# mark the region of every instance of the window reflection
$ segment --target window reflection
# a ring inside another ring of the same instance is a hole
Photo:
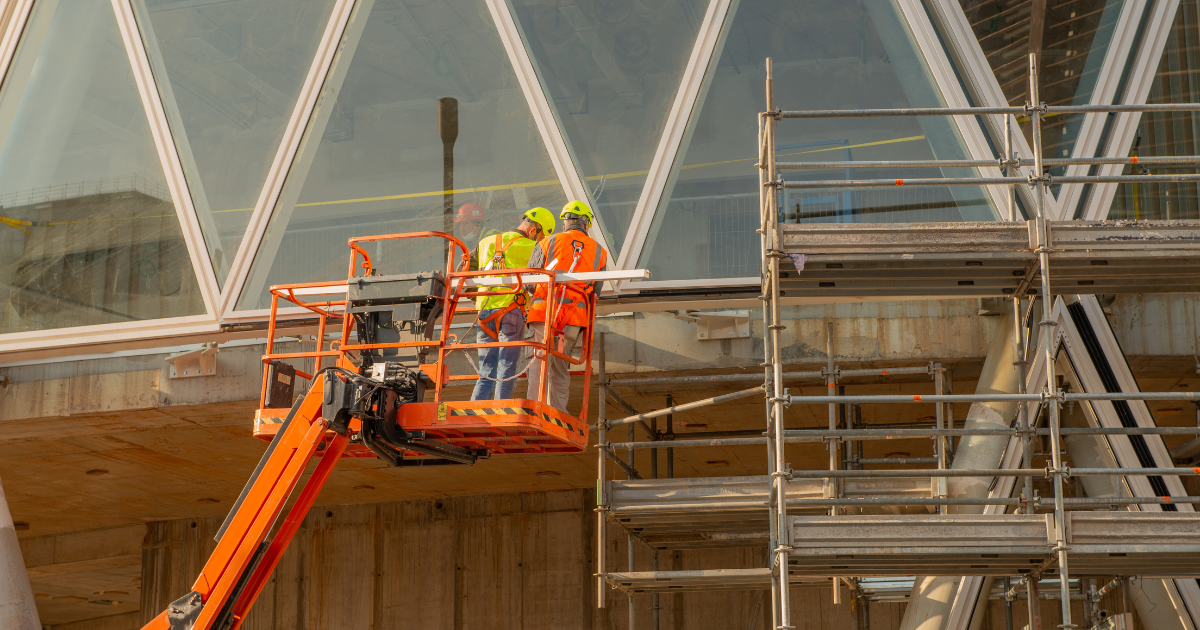
[[[332,10],[333,0],[250,0],[192,3],[173,0],[138,0],[134,6],[182,161],[218,280],[223,283],[256,203]]]
[[[964,11],[1009,104],[1019,107],[1028,101],[1028,54],[1038,54],[1040,79],[1039,92],[1041,100],[1048,105],[1081,105],[1090,103],[1124,2],[1120,0],[1068,0],[1036,3],[1029,0],[960,0]],[[1049,158],[1069,157],[1084,119],[1084,114],[1046,116],[1042,125],[1043,154]],[[1032,144],[1032,131],[1029,116],[1018,119],[1028,142]],[[1066,167],[1050,169],[1052,175],[1064,175]]]
[[[1175,20],[1151,86],[1148,102],[1153,104],[1186,103],[1200,103],[1200,1],[1180,1]],[[1120,184],[1109,213],[1109,219],[1200,219],[1200,183],[1195,182]],[[1200,156],[1200,112],[1143,113],[1130,154],[1142,157],[1159,156]],[[1125,168],[1122,174],[1161,174],[1195,172],[1195,165],[1187,168]]]
[[[36,4],[0,96],[0,216],[0,334],[201,314],[205,311],[143,106],[109,0],[81,0],[69,3]]]
[[[341,86],[329,86],[309,134],[320,143],[297,159],[238,304],[239,309],[268,308],[267,288],[274,284],[345,278],[349,252],[345,241],[355,236],[444,229],[443,145],[438,126],[438,99],[457,98],[459,131],[454,147],[453,209],[471,202],[484,208],[484,229],[506,230],[518,225],[522,212],[539,205],[556,211],[566,200],[485,3],[481,0],[452,0],[428,3],[376,0],[356,47],[350,41],[345,50],[354,54]],[[385,274],[444,268],[442,240],[427,239],[380,247],[371,253],[380,258]]]
[[[776,105],[785,109],[824,109],[934,107],[945,106],[896,4],[888,0],[855,2],[743,0],[726,23],[727,40],[689,123],[689,133],[639,263],[652,271],[654,280],[758,276],[759,272],[759,208],[758,175],[755,169],[758,113],[764,110],[765,57],[774,59]],[[776,128],[778,160],[831,162],[879,160],[965,159],[969,156],[951,120],[946,117],[785,120]],[[981,188],[960,186],[933,188],[786,190],[781,196],[781,220],[788,222],[894,222],[991,220],[997,217],[989,199]],[[788,180],[824,180],[975,176],[975,169],[832,169],[824,170],[794,170],[783,173]]]
[[[615,254],[619,252],[680,82],[708,3],[703,0],[604,0],[593,2],[578,0],[512,0],[512,7],[545,89],[580,170],[592,192],[601,225],[606,230]]]

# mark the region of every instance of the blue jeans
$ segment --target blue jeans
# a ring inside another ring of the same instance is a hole
[[[484,348],[479,350],[479,377],[470,400],[510,399],[517,380],[513,378],[517,373],[522,347],[518,346],[499,348]],[[521,309],[514,309],[499,320],[499,341],[504,342],[524,340],[525,317]],[[477,333],[476,343],[487,343],[497,341],[481,329]],[[497,309],[488,309],[480,312],[479,319],[483,320],[495,313]]]

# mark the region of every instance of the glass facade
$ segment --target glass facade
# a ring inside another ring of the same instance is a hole
[[[36,3],[0,95],[0,297],[0,334],[204,314],[205,308],[128,57],[110,0],[78,0],[67,3]]]
[[[487,218],[483,230],[506,230],[517,226],[524,211],[539,206],[558,210],[566,200],[518,81],[483,0],[451,0],[416,5],[400,0],[376,0],[358,42],[348,53],[353,55],[339,91],[325,95],[305,152],[294,166],[238,304],[239,310],[269,307],[267,288],[274,284],[345,278],[349,253],[345,241],[354,236],[438,230],[445,226],[444,147],[439,131],[439,98],[457,98],[458,132],[453,147],[453,209],[470,202],[480,205]],[[375,250],[385,274],[445,268],[442,239],[422,239]],[[479,232],[458,234],[472,248],[478,244]]]
[[[765,57],[773,57],[776,106],[791,110],[945,106],[896,4],[889,0],[870,0],[859,3],[770,0],[742,0],[727,21],[724,45],[690,120],[688,132],[638,265],[652,271],[654,280],[757,277],[760,270],[758,173],[755,168],[758,112],[765,111]],[[970,157],[951,119],[941,117],[902,118],[839,118],[782,121],[777,128],[777,154],[780,160],[833,162],[861,160],[963,159]],[[780,196],[783,222],[891,222],[989,220],[996,217],[986,193],[978,187],[787,190]],[[826,180],[910,177],[973,176],[973,169],[844,169],[785,171],[786,180]]]
[[[585,181],[600,224],[618,256],[645,188],[661,140],[674,130],[683,132],[678,151],[661,164],[670,174],[644,237],[626,259],[653,272],[652,281],[718,285],[759,274],[757,124],[764,104],[764,58],[774,59],[777,105],[786,109],[937,107],[946,104],[922,51],[943,54],[937,42],[918,41],[899,0],[741,0],[730,3],[712,57],[693,60],[709,0],[379,0],[361,5],[347,28],[295,158],[282,166],[285,184],[244,277],[228,276],[321,43],[338,0],[130,0],[139,32],[126,33],[109,0],[36,0],[0,89],[0,334],[207,314],[190,252],[207,250],[225,298],[242,312],[265,308],[270,285],[343,278],[352,236],[450,229],[474,248],[483,233],[512,229],[529,207],[557,209],[567,200],[556,168]],[[1126,86],[1132,73],[1154,71],[1149,103],[1200,103],[1200,0],[1182,0],[1157,68],[1136,68],[1132,57],[1146,41],[1153,2],[1140,12],[1117,0],[959,0],[960,6],[1008,102],[1021,105],[1027,97],[1026,55],[1033,50],[1041,57],[1043,100],[1052,105],[1092,102],[1099,85]],[[788,120],[779,124],[776,151],[782,160],[828,162],[822,170],[788,170],[787,179],[828,180],[974,176],[973,168],[848,169],[842,162],[971,158],[959,126],[948,117]],[[999,217],[991,197],[980,186],[789,189],[779,194],[782,222],[832,223],[993,220]],[[1079,210],[1095,217],[1098,202],[1118,219],[1200,219],[1200,184],[1121,184],[1110,201],[1086,186]],[[1200,118],[1196,113],[1145,114],[1126,152],[1140,157],[1200,154]],[[441,269],[445,259],[440,238],[370,246],[378,268],[385,273]],[[1043,125],[1047,157],[1070,155],[1081,132],[1082,117],[1056,116]],[[184,173],[201,232],[182,231],[165,174]],[[680,131],[665,128],[681,86],[703,80]],[[141,36],[154,85],[137,85],[125,41]],[[156,124],[164,117],[181,162],[164,169]],[[497,29],[492,10],[508,11],[516,28],[511,40]],[[157,89],[164,110],[147,113],[140,90]],[[544,99],[554,117],[540,127],[530,108]],[[463,205],[484,217],[481,224],[452,221]],[[523,56],[535,71],[527,86],[511,60]],[[1125,174],[1192,172],[1179,168],[1138,166]],[[545,138],[567,147],[562,162],[552,162]],[[1112,47],[1117,33],[1133,34],[1130,54]]]
[[[1183,0],[1179,4],[1174,24],[1157,68],[1148,99],[1148,103],[1200,103],[1200,0]],[[1176,183],[1120,184],[1109,212],[1109,219],[1200,219],[1200,182],[1178,182]],[[1192,156],[1200,154],[1200,112],[1144,113],[1129,154],[1144,157]],[[1195,166],[1188,168],[1125,168],[1122,174],[1160,174],[1195,172]]]
[[[1020,106],[1028,101],[1028,54],[1038,53],[1041,76],[1040,99],[1048,105],[1081,105],[1090,103],[1124,2],[1120,0],[1068,0],[1052,2],[1033,2],[1029,0],[960,0],[964,11],[1009,104]],[[1070,156],[1084,119],[1083,114],[1048,116],[1042,126],[1044,157],[1062,158]],[[1032,144],[1032,131],[1028,117],[1017,119],[1028,141]],[[1063,175],[1065,166],[1049,170],[1052,175]]]
[[[599,220],[615,253],[619,253],[678,88],[708,4],[702,0],[563,2],[559,0],[511,0],[511,7],[578,168],[587,181]]]
[[[224,282],[283,135],[333,7],[333,0],[245,0],[234,3],[181,3],[174,0],[138,0],[134,4],[147,51],[175,138],[218,282]]]

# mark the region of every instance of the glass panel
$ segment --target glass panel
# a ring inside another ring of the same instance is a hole
[[[689,141],[676,161],[674,178],[656,215],[638,266],[652,270],[654,280],[759,276],[759,177],[755,168],[758,112],[764,111],[765,57],[774,59],[776,106],[792,110],[945,106],[895,3],[889,0],[842,3],[776,0],[741,0],[736,14],[726,20],[728,35],[714,72],[689,122]],[[969,156],[951,120],[945,117],[788,119],[777,126],[777,154],[780,161],[813,161],[965,159]],[[890,222],[992,220],[996,217],[989,198],[980,187],[953,186],[931,188],[789,189],[781,196],[782,222]],[[824,170],[783,170],[787,180],[822,180],[976,176],[975,169],[832,169]]]
[[[638,199],[708,4],[706,0],[580,0],[511,0],[514,12],[579,170],[586,177],[600,222],[607,234],[615,256],[619,253]]]
[[[244,0],[234,3],[182,3],[175,0],[139,0],[134,3],[151,62],[183,162],[196,209],[219,282],[223,284],[284,133],[333,7],[333,0]]]
[[[1200,0],[1183,0],[1180,4],[1149,94],[1148,102],[1154,104],[1183,103],[1200,103]],[[1109,219],[1200,219],[1200,182],[1179,182],[1158,184],[1120,184],[1108,215]],[[1141,157],[1162,156],[1200,156],[1200,112],[1144,113],[1130,154]],[[1160,174],[1195,172],[1195,165],[1185,168],[1126,167],[1121,174]]]
[[[1090,103],[1124,1],[1120,0],[1067,0],[1035,3],[1030,0],[960,0],[963,9],[1009,104],[1019,106],[1028,101],[1028,53],[1038,52],[1041,78],[1040,97],[1048,105],[1081,105]],[[1046,158],[1062,158],[1070,155],[1084,119],[1083,115],[1074,114],[1047,117],[1042,124],[1043,149]],[[1027,140],[1032,143],[1032,131],[1028,116],[1018,119]],[[1052,175],[1063,175],[1067,167],[1049,169]],[[1035,15],[1034,4],[1043,8]],[[1056,194],[1059,186],[1052,186]]]
[[[0,332],[5,333],[202,314],[205,309],[142,103],[109,0],[77,0],[73,2],[40,2],[34,9],[0,98],[0,209]]]
[[[338,94],[326,94],[310,136],[321,138],[314,153],[298,158],[238,304],[239,310],[269,307],[269,285],[345,278],[349,253],[348,237],[444,229],[443,143],[439,136],[439,98],[457,98],[459,126],[454,148],[452,209],[469,202],[480,204],[486,216],[485,230],[507,230],[517,226],[523,212],[534,206],[559,209],[567,201],[484,1],[452,0],[419,4],[398,0],[376,0]],[[373,251],[382,256],[385,274],[445,268],[441,239],[424,239]],[[473,234],[458,234],[473,248],[479,241],[475,228],[457,224]]]

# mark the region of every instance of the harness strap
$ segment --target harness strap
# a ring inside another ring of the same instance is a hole
[[[525,296],[519,292],[515,297],[514,301],[502,309],[498,309],[493,313],[487,317],[478,320],[479,328],[486,334],[494,340],[499,341],[499,330],[503,317],[512,311],[519,308],[524,312],[525,302]]]

